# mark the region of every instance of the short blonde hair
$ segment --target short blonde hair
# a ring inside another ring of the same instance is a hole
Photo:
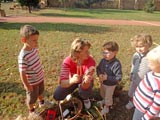
[[[137,35],[132,38],[131,39],[131,45],[134,47],[136,47],[139,42],[143,45],[149,45],[147,46],[151,47],[153,43],[151,35],[145,34],[139,34]]]
[[[39,31],[34,27],[30,25],[25,25],[21,27],[20,30],[20,36],[23,37],[28,38],[32,35],[39,35]]]
[[[80,53],[86,45],[87,46],[88,46],[90,49],[91,45],[87,40],[80,38],[76,38],[72,43],[71,45],[70,54],[73,59],[76,59],[75,56],[76,58],[75,53]]]
[[[157,47],[152,49],[152,50],[148,52],[147,57],[148,60],[153,62],[154,63],[158,65],[160,65],[160,45],[158,46]]]

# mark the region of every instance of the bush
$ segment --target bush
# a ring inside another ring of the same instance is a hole
[[[17,0],[21,5],[22,6],[30,6],[37,7],[39,3],[39,0]]]
[[[152,12],[156,9],[155,8],[154,0],[147,0],[149,1],[145,4],[144,11],[145,11],[149,13],[154,13]]]

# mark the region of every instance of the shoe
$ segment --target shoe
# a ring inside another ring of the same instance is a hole
[[[29,112],[29,114],[28,119],[31,120],[36,120],[40,117],[35,111],[33,112]]]
[[[105,101],[103,100],[99,101],[98,100],[97,104],[100,105],[101,109],[105,103]]]
[[[53,103],[46,101],[45,100],[43,104],[39,102],[39,108],[45,107],[49,108],[53,106]]]
[[[101,111],[101,115],[105,115],[105,114],[109,113],[109,107],[104,106],[102,110]]]
[[[133,108],[134,106],[133,102],[131,101],[129,101],[127,105],[126,103],[126,107],[125,105],[126,109],[128,109],[129,110]]]
[[[85,108],[88,109],[91,107],[91,103],[89,99],[85,100],[83,100]]]

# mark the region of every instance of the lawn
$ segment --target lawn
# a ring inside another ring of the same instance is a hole
[[[45,86],[45,97],[47,100],[55,102],[52,97],[53,92],[57,85],[60,71],[60,67],[63,59],[69,54],[69,50],[71,42],[77,37],[87,38],[92,44],[90,52],[98,63],[102,57],[101,52],[101,47],[104,42],[112,40],[116,41],[119,44],[120,48],[119,52],[117,56],[120,60],[122,64],[123,70],[123,79],[121,83],[123,86],[123,90],[119,96],[120,102],[116,101],[113,109],[107,117],[107,120],[131,120],[133,112],[133,110],[129,111],[125,109],[125,105],[127,102],[127,93],[129,85],[129,76],[131,59],[134,52],[134,49],[131,48],[130,42],[130,38],[137,34],[142,33],[147,33],[152,35],[154,42],[160,44],[160,39],[159,35],[160,31],[159,27],[127,26],[123,26],[113,25],[115,26],[107,25],[97,25],[75,24],[71,24],[41,23],[30,23],[40,30],[39,49],[40,55],[43,65],[45,72],[45,79],[46,77]],[[19,28],[23,25],[28,23],[0,23],[0,46],[1,44],[0,53],[0,119],[9,120],[16,117],[20,114],[27,115],[28,113],[27,108],[25,102],[25,91],[20,80],[18,70],[17,55],[18,57],[19,52],[23,45],[21,44],[19,36]],[[95,74],[94,96],[96,100],[100,100],[99,91],[99,85]],[[41,12],[37,12],[37,14]]]
[[[160,12],[158,11],[154,11],[154,13],[147,13],[142,10],[128,10],[110,9],[88,9],[70,8],[66,8],[65,10],[62,8],[50,8],[37,10],[33,10],[31,15],[28,12],[28,10],[24,10],[18,9],[12,10],[8,9],[15,3],[2,3],[2,10],[3,8],[6,12],[6,13],[8,16],[13,15],[17,16],[21,15],[26,16],[42,16],[55,17],[59,16],[60,17],[72,17],[83,18],[87,18],[110,19],[116,19],[131,20],[135,20],[152,21],[159,21],[160,19]]]

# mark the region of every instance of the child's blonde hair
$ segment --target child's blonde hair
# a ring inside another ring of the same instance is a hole
[[[159,65],[160,65],[160,45],[158,46],[157,47],[152,49],[147,55],[147,59],[150,61],[151,61],[156,64]]]
[[[132,38],[131,39],[131,45],[134,47],[138,46],[136,45],[140,43],[142,45],[149,45],[147,46],[151,47],[153,42],[152,39],[151,35],[145,34],[139,34],[137,35]]]
[[[20,36],[23,38],[28,38],[32,35],[39,35],[39,31],[34,27],[30,25],[25,25],[21,27],[20,30]]]
[[[75,53],[78,53],[82,51],[85,46],[88,46],[90,49],[91,45],[87,40],[80,38],[76,38],[72,43],[71,45],[70,54],[73,59],[76,59],[75,56],[76,58]]]

